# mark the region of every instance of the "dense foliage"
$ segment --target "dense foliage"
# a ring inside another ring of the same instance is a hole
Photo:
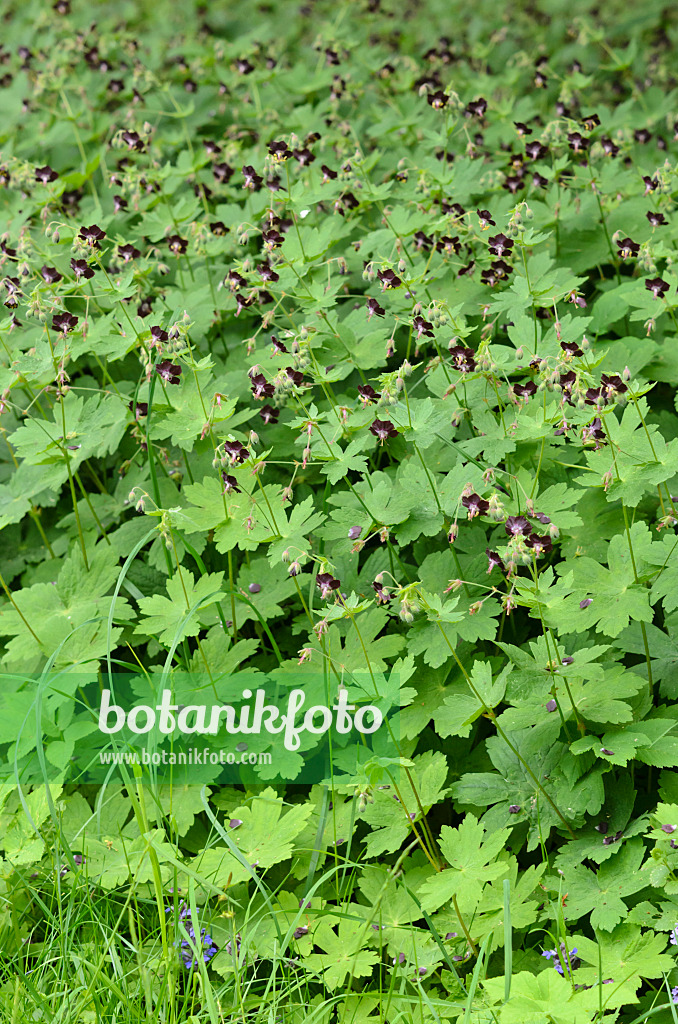
[[[0,1014],[8,1021],[470,1022],[675,1021],[678,993],[678,618],[678,457],[677,8],[584,0],[460,4],[434,0],[234,4],[7,2],[0,53],[1,407],[2,638],[0,836]],[[141,700],[169,685],[180,703],[207,689],[223,702],[239,681],[271,677],[283,695],[294,686],[399,710],[396,733],[376,751],[339,750],[329,778],[304,776],[313,744],[266,767],[242,768],[226,786],[208,771],[152,786],[131,774],[83,785],[77,759],[97,756],[97,695],[119,672]]]

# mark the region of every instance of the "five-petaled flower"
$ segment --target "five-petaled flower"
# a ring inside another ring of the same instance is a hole
[[[380,444],[382,445],[386,439],[398,436],[398,432],[392,422],[388,420],[383,420],[375,419],[369,429],[372,434],[379,439]]]
[[[530,525],[526,517],[521,514],[516,516],[509,516],[504,523],[506,533],[510,536],[526,536],[530,534]]]
[[[316,579],[316,584],[320,591],[321,597],[324,599],[331,597],[334,591],[338,590],[340,586],[340,580],[334,577],[328,572],[317,574]]]
[[[181,365],[173,364],[168,358],[155,365],[155,370],[166,383],[177,385],[180,383],[180,378],[182,371]]]
[[[47,184],[55,180],[59,177],[58,173],[48,165],[36,168],[34,174],[35,180],[43,184]]]
[[[476,492],[469,495],[464,495],[461,500],[461,504],[467,509],[468,519],[472,519],[479,515],[483,515],[487,513],[490,506],[488,500],[482,498]]]
[[[669,283],[659,277],[652,279],[646,279],[645,284],[646,289],[652,293],[655,299],[663,297],[669,289]]]
[[[63,312],[54,316],[52,320],[52,328],[64,334],[65,335],[75,329],[79,318],[67,312]]]
[[[99,248],[99,242],[105,238],[105,232],[95,224],[93,225],[81,227],[79,233],[80,239],[93,248]]]

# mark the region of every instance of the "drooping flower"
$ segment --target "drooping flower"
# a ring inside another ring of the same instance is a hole
[[[155,370],[163,380],[167,383],[175,385],[179,384],[182,371],[182,367],[177,364],[173,364],[168,358],[155,365]]]
[[[321,573],[316,576],[316,584],[320,590],[321,596],[324,600],[332,596],[333,592],[339,589],[340,585],[340,580],[334,577],[329,573]]]
[[[461,500],[461,504],[468,510],[468,518],[472,519],[479,515],[485,514],[489,509],[489,501],[482,498],[476,493],[472,493],[469,495],[464,495]]]
[[[50,183],[59,177],[58,173],[48,165],[36,168],[34,174],[35,180],[44,184]]]
[[[645,284],[646,289],[652,293],[655,299],[662,297],[669,289],[669,284],[661,278],[659,277],[652,279],[646,279]]]
[[[382,445],[386,439],[397,436],[399,432],[396,429],[392,422],[388,420],[383,420],[375,419],[369,429],[372,434],[377,437]]]
[[[95,224],[93,225],[80,227],[79,237],[92,248],[99,248],[99,242],[105,238],[105,232]]]

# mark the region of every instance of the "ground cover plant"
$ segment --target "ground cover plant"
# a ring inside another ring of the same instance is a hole
[[[110,1022],[470,1022],[571,1024],[678,1020],[678,557],[678,360],[676,7],[582,0],[460,4],[435,0],[230,4],[6,2],[0,51],[1,391],[0,1020]],[[103,745],[96,707],[113,680],[150,706],[167,687],[181,708],[267,679],[282,699],[299,685],[315,701],[371,702],[394,726],[372,745],[339,743],[330,768],[312,773],[317,737],[264,762],[272,738],[258,735],[235,748],[257,756],[223,776],[210,765],[167,777],[122,765],[95,779],[84,772]]]

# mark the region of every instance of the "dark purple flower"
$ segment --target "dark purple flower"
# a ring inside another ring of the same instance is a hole
[[[260,410],[260,416],[265,424],[273,423],[273,424],[277,423],[280,415],[280,410],[274,408],[268,404],[265,404]]]
[[[360,398],[365,405],[378,401],[380,397],[380,393],[375,390],[371,385],[358,385],[358,391]]]
[[[222,493],[242,493],[236,478],[223,472],[221,475],[224,486]]]
[[[522,515],[516,516],[509,516],[505,522],[505,531],[510,536],[523,536],[527,537],[530,533],[530,525],[527,519]]]
[[[376,594],[376,596],[378,605],[386,604],[393,600],[393,595],[384,591],[384,587],[382,583],[377,581],[373,581],[372,586]]]
[[[40,271],[41,276],[43,277],[44,281],[50,284],[56,283],[62,279],[62,276],[56,268],[43,265]]]
[[[94,270],[89,265],[86,260],[71,258],[70,263],[71,268],[73,271],[77,280],[82,278],[89,279],[94,276]]]
[[[177,234],[168,236],[167,243],[170,251],[177,255],[184,254],[187,249],[188,241]]]
[[[373,298],[368,298],[367,303],[368,314],[367,315],[368,321],[374,314],[382,317],[385,315],[385,310],[379,303],[377,299]]]
[[[477,209],[476,212],[478,217],[480,221],[481,228],[485,229],[491,226],[496,226],[496,222],[492,218],[491,213],[487,210],[483,210]]]
[[[380,270],[376,273],[378,278],[382,284],[383,290],[387,290],[392,288],[396,288],[402,285],[402,281],[400,277],[399,278],[391,268],[384,271]]]
[[[232,464],[245,462],[250,456],[249,450],[240,442],[236,440],[226,440],[222,446],[225,452],[229,457]]]
[[[118,246],[118,255],[126,263],[132,260],[139,258],[141,254],[139,249],[130,243]]]
[[[513,386],[514,393],[520,398],[528,399],[538,392],[537,386],[534,381],[529,381],[525,384],[517,384]]]
[[[64,334],[64,335],[74,330],[78,322],[78,317],[72,315],[66,312],[62,312],[54,316],[52,320],[52,328]]]
[[[148,415],[148,403],[142,402],[137,402],[135,405],[134,401],[130,401],[128,405],[129,409],[134,412],[135,418],[137,420]]]
[[[669,289],[669,284],[661,278],[658,277],[653,279],[646,279],[645,284],[646,289],[652,293],[655,299],[662,297]]]
[[[647,211],[646,217],[649,222],[653,227],[666,225],[668,222],[666,218],[662,212]]]
[[[273,384],[267,382],[263,374],[256,374],[251,377],[251,390],[254,397],[258,399],[261,399],[265,397],[271,397],[275,392],[275,388]]]
[[[486,514],[489,509],[489,501],[480,497],[477,493],[463,496],[460,503],[468,510],[468,518],[471,519],[477,516]]]
[[[285,372],[290,382],[296,386],[300,386],[304,383],[303,380],[303,372],[296,370],[292,367],[286,367]]]
[[[397,436],[399,432],[396,429],[391,421],[375,419],[369,429],[371,433],[379,439],[380,444],[383,444],[386,439]]]
[[[549,151],[548,147],[544,146],[539,140],[532,140],[525,145],[525,153],[530,160],[544,159],[548,155]]]
[[[569,148],[576,153],[584,152],[589,147],[589,140],[578,132],[569,132],[567,136]]]
[[[340,580],[334,577],[329,573],[321,573],[316,576],[316,584],[320,590],[322,599],[326,599],[332,596],[333,592],[339,589],[340,585]]]
[[[453,345],[449,347],[449,351],[452,358],[452,365],[458,370],[462,372],[471,372],[476,368],[475,353],[472,349],[464,347],[460,345]]]
[[[456,255],[460,253],[461,249],[461,244],[458,236],[454,236],[442,235],[436,243],[436,250],[439,252],[443,252],[449,255],[455,254]]]
[[[259,175],[251,165],[242,165],[242,172],[244,179],[244,183],[242,187],[254,191],[259,191],[263,183],[263,178]]]
[[[234,168],[225,162],[217,162],[212,165],[212,172],[216,181],[220,183],[228,183],[234,172]]]
[[[99,248],[99,242],[105,238],[105,232],[96,225],[92,225],[88,227],[84,226],[80,228],[79,237],[92,248]]]
[[[47,184],[55,180],[59,177],[58,173],[55,171],[48,165],[35,169],[35,180],[44,184]]]
[[[427,94],[427,103],[434,109],[439,110],[444,108],[448,101],[448,96],[441,90],[437,90],[434,92]]]
[[[621,259],[633,258],[637,257],[640,247],[638,243],[636,243],[628,237],[622,239],[617,241],[618,254]]]
[[[487,574],[489,574],[496,568],[498,568],[505,573],[505,567],[503,562],[498,553],[486,548],[486,554],[488,558],[488,565]]]
[[[422,335],[430,337],[434,337],[433,324],[426,320],[420,316],[414,316],[412,325],[415,331],[417,339],[420,339]]]
[[[596,417],[591,423],[582,429],[582,438],[584,442],[594,441],[596,451],[600,446],[599,442],[607,440],[600,418]]]
[[[536,558],[548,553],[552,550],[552,539],[548,536],[540,536],[532,532],[526,540],[526,544],[533,552]]]
[[[168,358],[155,365],[155,370],[166,383],[177,385],[180,383],[180,378],[182,371],[181,365],[173,364]]]
[[[122,138],[129,150],[132,150],[142,152],[144,149],[144,143],[138,132],[131,130],[126,130],[122,132]]]
[[[499,257],[505,254],[510,254],[515,242],[502,233],[498,233],[497,235],[488,237],[488,244],[490,253]]]

